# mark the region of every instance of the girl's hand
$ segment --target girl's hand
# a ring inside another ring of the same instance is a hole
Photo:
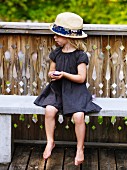
[[[61,79],[63,76],[63,72],[55,71],[51,71],[53,72],[49,72],[49,75],[52,80],[53,81]]]
[[[58,71],[54,71],[53,75],[56,76],[60,76],[61,72]]]
[[[49,71],[48,75],[49,77],[50,79],[55,71]]]

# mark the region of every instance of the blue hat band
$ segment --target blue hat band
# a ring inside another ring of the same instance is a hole
[[[54,24],[52,30],[57,33],[59,33],[64,35],[77,36],[82,36],[82,29],[74,30],[68,29],[61,26],[56,26],[58,25]]]

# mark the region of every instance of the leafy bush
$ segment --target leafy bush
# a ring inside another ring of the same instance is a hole
[[[6,0],[0,0],[0,19],[3,21],[26,21],[28,20],[42,22],[52,22],[54,21],[57,14],[63,12],[68,11],[73,12],[78,14],[84,19],[84,23],[97,24],[127,24],[127,9],[126,11],[127,4],[127,0],[97,0],[99,1],[93,0],[66,0],[60,1],[62,0],[54,0],[56,1],[48,0],[19,0],[10,0],[12,1]]]

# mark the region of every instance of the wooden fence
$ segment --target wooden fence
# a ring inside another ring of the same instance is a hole
[[[49,29],[49,24],[39,23],[11,23],[1,22],[0,25],[0,94],[9,95],[9,94],[22,95],[38,95],[44,88],[49,81],[47,75],[49,67],[49,61],[48,54],[56,47],[52,34]],[[84,40],[87,45],[87,53],[90,62],[87,68],[87,86],[92,94],[101,97],[127,97],[127,26],[117,25],[84,25],[84,30],[89,36]],[[120,118],[110,117],[106,118],[98,117],[90,118],[90,123],[87,116],[87,126],[86,141],[115,142],[126,142],[127,136],[126,118]],[[44,122],[43,116],[34,115],[28,116],[21,115],[19,116],[14,116],[12,124],[15,139],[45,139]],[[57,120],[56,129],[56,140],[75,140],[74,127],[71,119],[65,119],[61,125]]]

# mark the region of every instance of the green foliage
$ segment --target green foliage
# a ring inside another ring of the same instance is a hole
[[[94,124],[92,127],[92,130],[95,130],[96,128],[96,126]]]
[[[111,123],[114,125],[116,121],[116,116],[112,116],[111,119]]]
[[[15,129],[16,127],[17,129],[18,125],[16,123],[13,125]]]
[[[24,121],[25,119],[25,118],[24,114],[21,114],[19,118],[19,120]]]
[[[101,125],[103,122],[103,117],[102,116],[98,116],[98,123]]]
[[[121,131],[122,129],[122,127],[120,126],[118,126],[118,130]]]
[[[84,23],[103,24],[127,24],[127,9],[126,11],[127,4],[127,0],[89,0],[62,0],[64,1],[58,0],[53,1],[51,0],[19,0],[0,0],[0,19],[3,21],[24,21],[28,20],[42,22],[52,22],[54,21],[57,14],[63,12],[68,11],[73,12],[78,14],[84,19]]]
[[[127,124],[127,117],[124,117],[124,122],[126,126]]]

